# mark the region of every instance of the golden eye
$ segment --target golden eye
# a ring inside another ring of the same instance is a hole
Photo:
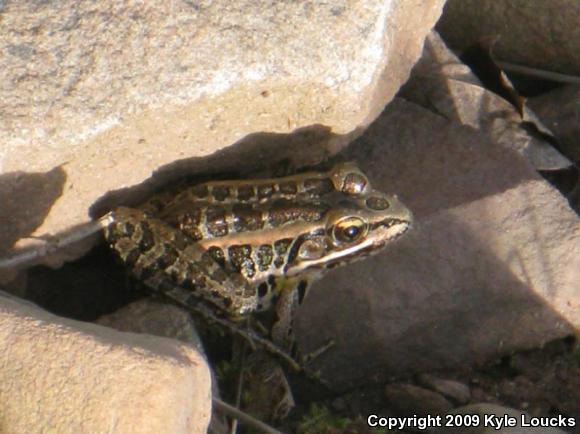
[[[335,239],[341,242],[351,243],[358,240],[366,234],[367,230],[367,226],[365,222],[359,218],[353,217],[341,221],[334,226],[333,231],[333,235]]]

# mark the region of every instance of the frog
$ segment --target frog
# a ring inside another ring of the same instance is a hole
[[[300,365],[291,354],[295,347],[294,324],[295,312],[307,297],[311,285],[331,269],[351,263],[377,253],[400,238],[413,226],[413,214],[397,197],[374,189],[365,173],[353,162],[343,162],[325,171],[311,171],[275,178],[206,181],[174,191],[157,194],[137,207],[118,207],[103,218],[105,240],[131,274],[153,290],[247,338],[254,345],[257,341],[268,350],[287,360],[290,365],[299,371]],[[272,312],[275,317],[268,336],[252,331],[241,332],[237,325],[246,318],[263,312]]]

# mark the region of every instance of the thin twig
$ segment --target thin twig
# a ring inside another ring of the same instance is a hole
[[[216,409],[224,413],[229,416],[237,419],[248,426],[260,431],[266,434],[285,434],[244,412],[232,406],[217,398],[212,399],[214,405]]]
[[[557,82],[575,84],[580,84],[580,77],[539,69],[513,63],[495,60],[495,63],[503,69],[509,72],[513,72],[536,77]]]
[[[241,338],[235,339],[234,337],[234,345],[237,345],[239,350],[236,357],[237,358],[238,372],[238,380],[236,386],[236,394],[234,404],[237,408],[241,407],[242,396],[244,383],[245,371],[245,366],[247,347],[247,342]],[[230,432],[230,434],[236,434],[237,432],[239,419],[233,417]]]
[[[259,335],[250,329],[244,330],[237,326],[230,320],[219,317],[201,300],[191,297],[191,292],[181,287],[171,284],[167,284],[164,290],[155,289],[160,287],[154,282],[155,276],[145,280],[144,284],[153,289],[187,310],[196,314],[198,318],[205,320],[209,324],[218,324],[228,331],[234,336],[238,336],[244,338],[253,350],[257,345],[284,361],[294,372],[301,372],[308,377],[310,372],[302,367],[292,356],[283,350],[268,339]]]
[[[42,245],[28,249],[10,256],[0,258],[0,270],[31,265],[36,261],[56,252],[63,248],[80,241],[84,240],[98,232],[102,229],[102,221],[91,221],[78,227],[71,233],[67,235],[41,238],[44,242]]]

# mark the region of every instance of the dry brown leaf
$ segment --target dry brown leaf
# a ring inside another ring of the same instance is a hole
[[[449,0],[446,4],[443,16],[437,27],[442,36],[455,48],[463,49],[485,38],[493,37],[498,39],[496,50],[498,58],[511,62],[557,72],[580,75],[580,2],[571,0]]]
[[[445,117],[451,121],[470,126],[488,135],[490,140],[521,153],[539,170],[556,170],[571,166],[571,162],[556,150],[542,135],[531,132],[528,123],[533,117],[526,108],[522,107],[524,116],[520,115],[517,106],[484,87],[472,71],[453,54],[434,31],[426,40],[423,56],[412,72],[411,78],[401,91],[401,96],[408,100],[415,102]],[[547,134],[548,130],[537,120],[537,130]]]

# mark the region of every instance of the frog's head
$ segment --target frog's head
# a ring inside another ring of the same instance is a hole
[[[368,186],[364,194],[352,194],[336,193],[325,198],[328,203],[328,210],[317,231],[302,235],[302,242],[295,243],[294,250],[286,272],[290,275],[327,268],[331,268],[355,261],[364,257],[378,252],[387,245],[397,239],[410,229],[413,219],[411,212],[394,196],[385,194],[372,189]]]

